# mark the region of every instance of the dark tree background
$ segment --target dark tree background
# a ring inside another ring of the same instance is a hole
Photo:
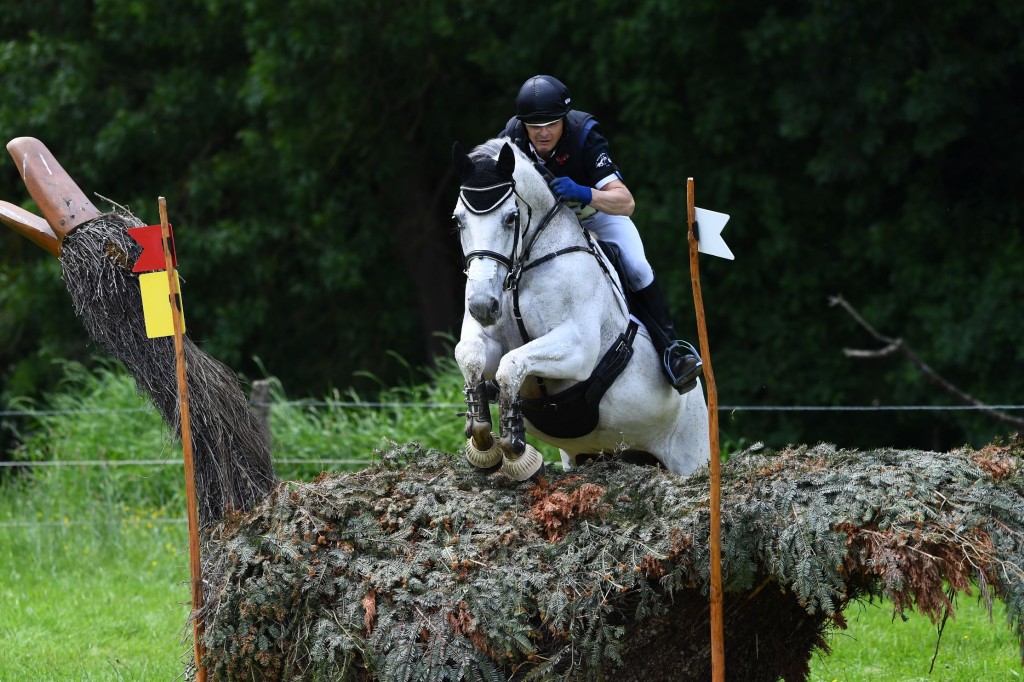
[[[395,382],[406,371],[388,350],[419,367],[448,352],[461,318],[462,268],[448,218],[458,190],[449,164],[452,141],[473,145],[500,131],[523,79],[551,72],[569,84],[578,107],[598,115],[638,202],[637,221],[685,335],[696,340],[685,243],[685,181],[695,177],[698,205],[731,214],[725,235],[738,260],[701,259],[719,400],[726,405],[948,404],[952,401],[903,360],[848,360],[842,347],[871,347],[875,342],[827,297],[840,292],[884,333],[905,338],[938,372],[988,404],[1016,404],[1024,394],[1022,197],[1024,142],[1024,5],[1015,0],[957,0],[921,7],[896,2],[668,3],[652,0],[522,3],[494,2],[193,0],[175,3],[113,1],[8,3],[0,14],[0,128],[5,138],[40,137],[85,190],[127,205],[146,222],[157,222],[156,196],[166,195],[178,240],[190,333],[209,353],[249,376],[276,375],[291,395],[313,396],[358,382],[357,371]],[[88,361],[90,350],[61,283],[56,261],[5,229],[0,232],[0,394],[3,400],[44,391],[60,377],[59,358]],[[847,446],[943,447],[985,442],[1006,428],[973,413],[741,413],[723,415],[722,430],[732,438],[775,444],[824,440]],[[12,163],[0,163],[0,197],[32,208]]]

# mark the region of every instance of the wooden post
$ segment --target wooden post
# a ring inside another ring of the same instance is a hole
[[[710,594],[712,673],[712,682],[724,682],[724,647],[721,563],[721,523],[720,510],[721,486],[717,391],[712,368],[700,280],[698,257],[698,239],[694,232],[695,216],[694,185],[693,177],[687,180],[687,212],[691,283],[693,292],[705,381],[707,386],[710,441]]]
[[[270,431],[271,409],[270,404],[270,380],[253,380],[250,402],[251,409],[257,420],[269,435]]]
[[[163,248],[169,283],[169,296],[172,314],[179,395],[181,433],[185,470],[186,497],[189,537],[194,653],[196,668],[196,682],[206,682],[206,672],[201,660],[204,654],[201,639],[204,630],[198,613],[203,604],[202,572],[201,568],[194,466],[185,360],[180,293],[169,244],[170,236],[165,197],[158,198]]]
[[[0,201],[0,222],[6,224],[16,232],[41,247],[53,256],[60,258],[60,242],[46,220],[17,206],[5,201]]]

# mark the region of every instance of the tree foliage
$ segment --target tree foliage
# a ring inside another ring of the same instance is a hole
[[[897,3],[668,3],[657,0],[603,0],[585,5],[559,0],[532,7],[492,2],[195,0],[179,3],[73,1],[19,4],[0,15],[0,130],[42,138],[82,187],[127,205],[144,220],[156,222],[155,197],[166,195],[177,236],[191,330],[213,356],[250,375],[261,371],[255,357],[294,394],[319,394],[329,385],[349,385],[360,370],[388,379],[396,370],[387,349],[417,364],[448,350],[440,334],[457,332],[461,311],[461,265],[448,219],[456,191],[448,154],[453,140],[474,145],[501,130],[520,82],[536,72],[553,73],[568,82],[578,107],[598,115],[639,205],[635,216],[650,256],[675,305],[678,328],[695,340],[683,235],[685,177],[695,177],[698,205],[731,214],[726,232],[736,263],[701,261],[717,380],[725,404],[929,404],[942,400],[905,364],[846,360],[839,349],[866,341],[853,323],[825,305],[828,295],[841,293],[891,335],[905,335],[938,370],[979,398],[996,404],[1015,403],[1024,379],[1007,370],[1023,359],[1024,322],[1010,310],[1024,288],[1020,157],[1024,151],[1019,85],[1024,75],[1024,6],[1010,0],[954,1],[923,9]],[[30,393],[53,380],[50,357],[83,358],[88,350],[60,290],[56,265],[11,233],[0,236],[0,381],[5,395]],[[723,423],[736,434],[777,444],[823,440],[857,445],[986,443],[999,427],[979,419],[900,416],[884,419],[746,413]],[[0,198],[30,206],[13,166],[0,164]]]

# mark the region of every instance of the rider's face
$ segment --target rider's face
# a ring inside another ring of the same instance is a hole
[[[564,126],[563,118],[558,120],[541,125],[533,124],[526,124],[527,133],[530,140],[539,155],[544,159],[549,158],[560,138],[563,132]]]

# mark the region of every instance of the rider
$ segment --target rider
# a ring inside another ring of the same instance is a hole
[[[691,345],[677,339],[666,298],[645,256],[643,244],[637,229],[630,217],[634,209],[634,199],[608,153],[608,143],[592,115],[571,108],[571,98],[566,86],[551,75],[536,75],[522,85],[516,100],[516,115],[509,120],[500,136],[507,137],[555,176],[549,183],[556,197],[565,202],[578,202],[582,210],[577,211],[583,226],[617,251],[628,282],[630,308],[646,326],[656,350],[661,357],[670,382],[678,392],[685,393],[693,388],[702,370],[702,364]],[[596,211],[586,210],[587,205]]]

